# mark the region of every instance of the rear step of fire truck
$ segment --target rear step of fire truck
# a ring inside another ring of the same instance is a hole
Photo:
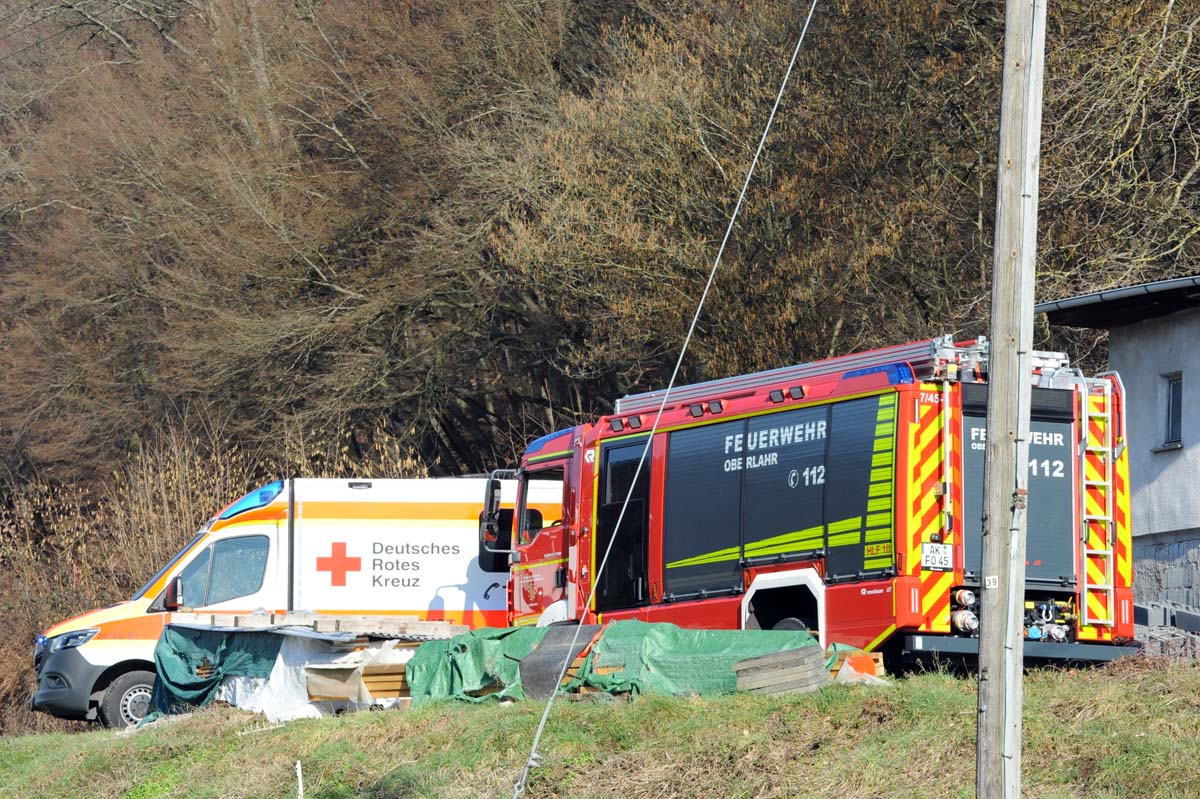
[[[1113,385],[1110,380],[1099,377],[1094,379],[1084,379],[1081,395],[1082,410],[1081,417],[1080,467],[1085,495],[1082,520],[1083,570],[1082,580],[1084,588],[1081,600],[1081,625],[1113,626],[1115,614],[1115,572],[1114,551],[1116,536],[1114,509],[1114,452]]]

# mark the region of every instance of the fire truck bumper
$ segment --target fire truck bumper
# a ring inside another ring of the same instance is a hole
[[[1076,643],[1057,643],[1037,641],[1025,641],[1024,656],[1026,660],[1049,660],[1103,662],[1138,653],[1141,649],[1140,645],[1119,645]],[[978,655],[979,639],[933,635],[907,635],[905,639],[905,653],[913,654]]]

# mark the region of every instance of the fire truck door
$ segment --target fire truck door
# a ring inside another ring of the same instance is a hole
[[[560,613],[562,618],[549,618],[550,621],[565,619],[567,587],[567,552],[566,529],[563,525],[561,499],[558,506],[543,504],[540,510],[532,506],[540,495],[545,496],[548,490],[556,490],[561,498],[564,467],[561,461],[531,468],[525,475],[516,547],[519,557],[512,567],[514,624],[544,621],[541,616],[553,605],[559,604],[549,615]],[[553,518],[547,518],[547,514],[555,514]]]
[[[649,452],[639,471],[639,464],[646,447],[646,436],[607,444],[602,450],[599,505],[595,539],[594,561],[598,566],[608,551],[608,559],[596,586],[596,609],[602,611],[645,606],[649,601],[649,589],[647,572],[650,486]]]

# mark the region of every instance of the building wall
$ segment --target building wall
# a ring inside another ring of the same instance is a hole
[[[1110,366],[1121,374],[1126,389],[1129,412],[1127,422],[1131,475],[1136,594],[1139,601],[1166,600],[1200,606],[1200,309],[1193,309],[1112,330],[1110,338]],[[1167,402],[1165,374],[1182,373],[1182,448],[1161,450],[1165,434]]]
[[[1200,607],[1200,528],[1189,530],[1147,535],[1136,538],[1134,542],[1134,590],[1136,602],[1167,601]]]
[[[1200,308],[1112,330],[1110,341],[1110,366],[1121,374],[1127,393],[1129,412],[1127,421],[1131,472],[1134,535],[1154,534],[1200,527]],[[1166,410],[1166,382],[1162,375],[1181,371],[1183,378],[1183,400],[1182,449],[1155,451],[1163,442]]]

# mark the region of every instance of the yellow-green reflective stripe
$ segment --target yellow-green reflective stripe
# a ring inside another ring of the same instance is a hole
[[[869,490],[869,497],[886,497],[890,498],[892,494],[890,481],[886,482],[875,482],[870,485]]]
[[[895,422],[878,422],[875,429],[875,436],[876,438],[888,436],[893,436],[895,429]]]
[[[746,545],[745,550],[747,556],[757,554],[761,549],[792,545],[806,544],[823,541],[823,528],[815,528],[810,530],[763,540]]]
[[[884,541],[889,541],[893,536],[893,532],[890,526],[889,527],[876,529],[870,529],[865,532],[864,540],[868,543]]]
[[[881,402],[877,414],[877,422],[894,420],[896,412],[894,405],[890,406],[886,406]]]
[[[785,553],[791,551],[803,551],[823,548],[824,538],[824,527],[815,526],[804,530],[792,532],[748,544],[745,548],[745,558]],[[668,569],[708,564],[739,559],[742,555],[741,547],[732,547],[667,563],[664,567]],[[857,540],[862,524],[862,517],[855,517],[829,524],[829,533],[834,534],[852,530]]]
[[[829,548],[861,544],[861,532],[856,529],[854,532],[842,533],[835,535],[830,535],[828,541]]]
[[[890,450],[888,451],[880,452],[873,455],[871,464],[873,468],[884,467],[890,467],[893,462],[893,454]]]
[[[529,459],[530,463],[539,462],[545,460],[570,456],[573,452],[570,450],[565,450],[549,453],[547,453],[532,457]]]
[[[564,557],[560,558],[542,561],[517,564],[511,567],[514,571],[523,570],[540,567],[559,564],[568,562],[568,558]]]
[[[831,536],[834,534],[852,530],[858,531],[862,526],[862,517],[860,516],[834,522],[828,525],[828,531]]]
[[[866,519],[866,527],[871,528],[886,525],[890,525],[891,521],[891,513],[877,513],[868,515]]]
[[[892,500],[890,496],[884,496],[868,500],[867,508],[868,512],[873,512],[884,511],[888,512],[890,519],[890,513],[892,509]]]
[[[892,470],[889,466],[888,468],[872,468],[870,475],[870,482],[874,483],[886,481],[890,484],[892,474]]]
[[[892,449],[893,443],[893,437],[889,436],[884,437],[876,437],[874,445],[874,452],[889,451]]]
[[[748,556],[760,549],[766,547],[775,547],[781,545],[805,543],[814,540],[821,541],[823,537],[823,527],[817,526],[805,530],[782,535],[747,544],[745,550]]]
[[[741,550],[739,546],[724,549],[676,561],[666,564],[664,568],[676,568],[739,559]]]
[[[818,538],[810,541],[784,545],[763,550],[757,550],[752,553],[748,551],[746,554],[747,559],[794,552],[816,551],[824,548],[823,538]]]
[[[886,557],[882,558],[864,559],[864,568],[869,570],[876,568],[885,568],[890,566],[892,562],[891,557]]]

